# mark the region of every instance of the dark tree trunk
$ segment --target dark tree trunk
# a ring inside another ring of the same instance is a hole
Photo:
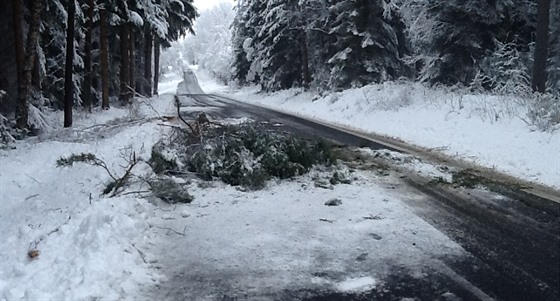
[[[145,80],[144,89],[144,96],[148,97],[152,97],[152,61],[153,41],[153,37],[150,26],[146,26],[145,32],[145,36],[144,63],[144,76]]]
[[[159,42],[159,38],[157,36],[154,40],[154,88],[153,93],[156,95],[158,95],[159,71],[159,65],[161,46]]]
[[[309,49],[307,33],[303,29],[301,40],[302,63],[302,65],[303,85],[305,90],[309,89],[310,84],[311,80],[309,66]]]
[[[32,86],[39,91],[41,90],[41,75],[40,68],[41,70],[40,64],[39,55],[37,52],[35,59],[34,66],[33,64],[32,81]]]
[[[23,73],[25,61],[25,51],[23,39],[23,0],[13,0],[13,13],[14,35],[14,41],[16,58],[16,62],[18,85],[18,93],[19,95],[23,94]]]
[[[74,43],[75,17],[76,9],[74,0],[70,0],[68,3],[66,47],[65,77],[65,86],[64,109],[64,127],[72,127],[72,112],[74,101],[74,93],[73,72],[74,50]]]
[[[129,49],[130,45],[129,36],[129,28],[128,24],[121,25],[120,43],[121,47],[121,53],[120,76],[120,94],[119,98],[122,103],[128,104],[130,100],[130,91],[129,87],[130,83],[130,56]]]
[[[14,0],[14,13],[15,39],[21,39],[16,42],[16,51],[21,51],[16,54],[16,62],[19,66],[17,67],[18,79],[18,101],[16,109],[16,124],[18,128],[23,129],[28,128],[28,100],[30,92],[33,69],[37,52],[37,47],[39,36],[40,22],[42,7],[42,0],[36,0],[32,1],[31,20],[29,26],[27,42],[27,52],[23,47],[23,0]]]
[[[533,91],[538,92],[545,92],[546,89],[547,75],[546,69],[548,56],[548,38],[549,26],[550,4],[550,0],[539,0],[538,6],[537,19],[536,38],[534,58],[534,64],[532,84]]]
[[[129,47],[128,49],[130,58],[129,59],[129,88],[130,98],[131,100],[134,96],[137,89],[136,86],[136,79],[135,81],[136,76],[135,67],[136,69],[135,58],[135,44],[134,27],[132,23],[128,23],[128,28],[129,38],[128,36]]]
[[[92,57],[91,53],[92,49],[92,41],[93,21],[95,0],[88,0],[88,5],[86,26],[85,43],[84,52],[85,50],[84,63],[84,81],[82,91],[82,98],[83,104],[87,111],[91,113],[92,99],[92,83],[93,79],[92,68]]]
[[[106,110],[110,108],[109,99],[109,54],[108,31],[107,8],[107,2],[105,1],[100,9],[100,55],[102,94],[102,108]]]

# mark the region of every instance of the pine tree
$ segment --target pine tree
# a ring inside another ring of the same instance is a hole
[[[258,35],[260,46],[259,56],[257,60],[262,66],[262,79],[265,89],[270,90],[286,89],[295,86],[302,86],[303,83],[302,78],[301,33],[302,31],[300,21],[297,17],[298,0],[278,0],[274,1],[269,1],[265,13],[265,22]]]
[[[13,14],[14,36],[15,55],[18,85],[18,94],[23,95],[26,93],[23,85],[25,57],[24,37],[23,26],[23,0],[12,0]],[[21,128],[27,128],[27,110],[18,113],[24,115],[19,118],[18,126]],[[27,107],[27,100],[25,95],[22,101],[26,101],[20,105],[18,104],[18,108],[21,106],[21,110]]]
[[[244,24],[244,28],[239,28],[234,37],[234,44],[237,61],[234,66],[237,71],[235,77],[240,78],[245,73],[245,80],[259,82],[267,90],[274,90],[283,89],[295,86],[303,86],[303,77],[302,34],[304,30],[298,0],[276,0],[267,2],[257,1],[247,1],[242,10],[238,10],[236,24]],[[249,69],[246,64],[250,63]]]
[[[536,34],[533,75],[532,86],[533,90],[539,92],[545,92],[547,79],[547,65],[548,55],[549,33],[550,0],[539,0]]]
[[[92,36],[94,28],[94,22],[93,22],[95,6],[95,0],[87,0],[87,20],[85,26],[85,32],[86,30],[84,45],[84,81],[82,91],[82,96],[83,104],[87,111],[91,112],[92,100],[92,87],[93,83],[92,64]]]
[[[554,93],[560,95],[560,0],[552,0],[551,4],[550,15],[550,36],[549,34],[550,42],[550,47],[548,75],[548,89]]]
[[[500,45],[513,43],[522,51],[529,51],[528,47],[534,27],[534,1],[528,0],[495,1],[479,0],[457,0],[441,1],[435,0],[419,1],[404,1],[403,8],[411,41],[417,52],[413,61],[420,70],[420,80],[451,85],[458,84],[469,85],[477,74],[479,66],[485,57],[491,55]]]
[[[404,26],[400,20],[398,14],[393,13],[386,16],[383,8],[382,1],[353,0],[339,1],[331,7],[331,15],[330,34],[335,35],[336,41],[329,48],[330,58],[327,62],[331,68],[331,77],[329,83],[330,88],[358,86],[368,83],[394,79],[408,74],[402,58],[407,53],[407,48],[401,37],[404,36]]]
[[[109,98],[109,41],[108,33],[109,29],[108,12],[108,8],[107,0],[102,0],[103,2],[100,8],[100,37],[99,35],[100,50],[101,80],[102,84],[102,108],[107,111],[110,107]]]
[[[149,25],[146,25],[144,31],[145,36],[144,41],[144,76],[143,95],[150,98],[153,94],[152,88],[153,84],[152,73],[153,75],[152,68],[153,44],[153,35],[152,30]]]
[[[193,4],[193,0],[181,0],[169,1],[157,0],[157,1],[165,12],[168,25],[167,31],[163,36],[161,32],[156,32],[158,36],[154,38],[154,94],[158,95],[158,84],[160,71],[159,68],[159,62],[162,47],[170,47],[172,42],[189,33],[194,34],[193,25],[194,20],[198,17],[198,13]]]
[[[243,1],[238,4],[236,17],[234,23],[234,78],[240,82],[253,81],[260,83],[267,90],[283,89],[295,86],[309,87],[313,81],[317,85],[327,85],[332,88],[337,88],[394,78],[408,74],[402,59],[407,50],[403,24],[396,13],[385,16],[382,1],[349,0],[345,1],[285,0],[277,0],[264,3],[260,1]]]
[[[29,108],[28,109],[31,84],[32,72],[36,55],[40,26],[42,7],[42,0],[36,0],[32,1],[30,14],[31,18],[28,31],[27,42],[27,46],[23,48],[23,23],[23,0],[14,0],[14,22],[16,39],[21,39],[16,44],[16,52],[18,67],[18,99],[16,111],[16,123],[19,129],[28,129]]]
[[[255,70],[251,70],[253,56],[257,50],[254,42],[254,38],[264,22],[262,16],[266,7],[265,1],[247,0],[241,0],[237,2],[236,13],[233,23],[232,44],[234,56],[234,62],[232,63],[233,73],[233,79],[242,84],[253,82],[254,83],[258,82],[258,76]]]

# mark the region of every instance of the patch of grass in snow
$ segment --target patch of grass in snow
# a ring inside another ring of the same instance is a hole
[[[314,164],[333,164],[336,160],[329,144],[323,141],[314,141],[301,138],[288,133],[279,131],[269,126],[250,123],[238,125],[230,125],[222,127],[210,128],[204,133],[201,140],[193,140],[188,133],[178,132],[172,141],[158,143],[158,147],[153,149],[151,161],[158,171],[167,170],[168,173],[180,173],[190,172],[207,181],[217,178],[230,185],[243,187],[254,190],[264,188],[268,180],[272,178],[286,179],[307,173]]]
[[[483,176],[480,172],[474,169],[467,168],[459,171],[455,171],[451,173],[452,177],[450,182],[442,177],[436,177],[428,183],[434,185],[451,185],[456,188],[461,187],[469,189],[473,189],[483,187],[492,190],[498,191],[504,188],[509,189],[520,189],[527,188],[519,184],[509,183],[504,181],[500,181]]]
[[[453,185],[471,189],[475,188],[480,185],[484,186],[490,182],[488,179],[478,174],[475,170],[469,169],[465,169],[460,171],[452,173],[452,183]]]
[[[552,132],[560,128],[560,96],[551,94],[550,93],[546,94],[535,93],[532,98],[528,102],[528,111],[527,116],[529,124],[534,126],[541,131],[548,131]]]
[[[379,176],[388,176],[390,168],[388,164],[382,160],[372,160],[365,154],[359,149],[350,148],[344,147],[346,148],[338,148],[333,151],[338,159],[345,162],[348,166],[354,168],[362,170],[369,170],[376,171]],[[387,158],[391,157],[390,153],[381,151],[374,154],[373,158],[376,159],[382,157]]]

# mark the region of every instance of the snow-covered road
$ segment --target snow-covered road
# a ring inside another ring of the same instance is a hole
[[[317,187],[316,181],[328,182],[333,170],[323,169],[293,181],[270,184],[266,190],[255,192],[243,192],[221,183],[214,183],[213,188],[198,188],[194,182],[190,190],[195,195],[195,202],[189,206],[169,206],[160,224],[164,224],[162,234],[150,250],[169,279],[159,285],[153,298],[169,300],[299,300],[305,297],[336,292],[349,293],[369,292],[374,288],[394,298],[412,297],[421,291],[392,292],[396,284],[393,278],[436,279],[442,271],[433,262],[454,261],[465,253],[462,248],[417,216],[403,203],[403,199],[420,197],[396,186],[396,180],[373,172],[354,171],[350,174],[354,181],[349,185],[334,185],[332,189]],[[449,283],[432,283],[421,290],[434,296],[451,293],[462,279],[458,276]],[[326,206],[325,202],[337,197],[343,203],[339,206]],[[415,284],[411,282],[400,286],[411,287]]]

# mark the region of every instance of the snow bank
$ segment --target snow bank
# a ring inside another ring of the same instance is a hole
[[[90,152],[102,159],[115,174],[122,175],[125,160],[118,155],[129,150],[137,152],[138,156],[148,159],[153,144],[161,137],[163,129],[154,122],[144,122],[146,118],[173,111],[171,95],[154,98],[149,106],[140,104],[132,108],[98,111],[91,114],[76,114],[74,129],[59,129],[41,136],[17,142],[17,149],[0,152],[0,190],[1,194],[0,215],[0,300],[43,300],[138,299],[141,287],[154,283],[159,278],[144,257],[140,247],[145,245],[151,234],[148,219],[151,214],[150,204],[131,195],[112,198],[100,195],[109,177],[103,169],[83,164],[62,168],[56,167],[56,159],[73,153]],[[40,255],[32,259],[28,255],[28,251],[37,249]]]

